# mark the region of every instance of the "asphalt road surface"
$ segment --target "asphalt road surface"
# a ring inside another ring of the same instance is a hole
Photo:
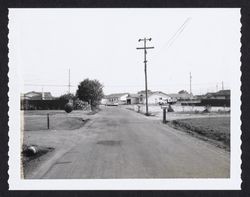
[[[158,120],[153,120],[148,117],[129,110],[114,106],[105,108],[101,111],[89,122],[83,127],[81,132],[84,137],[71,149],[64,154],[51,165],[47,171],[41,178],[50,179],[73,179],[87,178],[91,179],[100,178],[106,179],[111,178],[226,178],[230,177],[230,154],[212,145],[191,136],[185,133],[171,128],[163,124]]]

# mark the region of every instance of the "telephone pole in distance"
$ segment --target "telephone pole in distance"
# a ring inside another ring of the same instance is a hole
[[[153,39],[151,38],[142,38],[144,39],[139,39],[138,42],[139,42],[143,41],[144,43],[144,47],[139,47],[135,49],[141,50],[140,49],[144,50],[144,64],[145,80],[145,86],[146,102],[146,113],[147,117],[149,115],[148,110],[148,96],[147,81],[147,61],[146,57],[147,53],[147,49],[154,49],[154,47],[148,47],[146,46],[147,42],[147,41],[151,41]]]
[[[70,79],[70,70],[69,68],[68,75],[68,92],[70,95],[70,86],[71,88]]]
[[[190,71],[190,96],[192,93],[192,75]]]

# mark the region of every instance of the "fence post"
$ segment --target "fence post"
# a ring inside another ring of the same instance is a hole
[[[167,121],[166,120],[166,107],[163,107],[163,122],[165,125]]]
[[[49,131],[50,127],[49,114],[48,112],[47,117],[47,128]]]

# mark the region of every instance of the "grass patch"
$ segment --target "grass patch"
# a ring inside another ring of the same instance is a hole
[[[47,115],[48,113],[52,115],[62,114],[63,116],[66,112],[63,110],[25,110],[23,111],[24,115],[31,115],[29,116],[36,115]]]
[[[191,119],[175,120],[170,122],[169,125],[181,130],[183,130],[192,134],[202,139],[207,140],[212,140],[217,146],[227,149],[225,150],[230,150],[230,117],[210,117],[208,118],[195,118]]]
[[[94,115],[100,111],[102,110],[99,108],[94,108],[93,110],[87,113],[87,115]]]
[[[53,130],[71,130],[78,129],[84,125],[86,120],[82,120],[84,119],[78,117],[74,117],[60,116],[50,115],[50,129]],[[23,126],[24,124],[24,130],[27,131],[47,130],[47,116],[45,115],[43,116],[24,116],[24,121]]]

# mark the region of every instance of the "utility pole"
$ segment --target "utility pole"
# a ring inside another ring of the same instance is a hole
[[[44,91],[42,86],[42,100],[44,100]]]
[[[149,115],[148,110],[148,96],[147,81],[147,61],[146,57],[147,53],[147,49],[154,49],[154,47],[147,47],[146,45],[147,41],[151,41],[152,39],[153,38],[146,39],[148,38],[142,38],[144,39],[139,39],[138,42],[144,41],[144,47],[141,47],[135,48],[139,50],[140,49],[144,50],[144,64],[145,80],[145,86],[146,102],[146,116],[148,116]]]
[[[190,96],[192,93],[192,76],[190,71]]]
[[[224,84],[222,80],[222,90],[224,90]]]
[[[71,87],[70,82],[70,70],[69,68],[69,71],[68,75],[69,73],[68,80],[68,92],[70,95],[70,85]]]

